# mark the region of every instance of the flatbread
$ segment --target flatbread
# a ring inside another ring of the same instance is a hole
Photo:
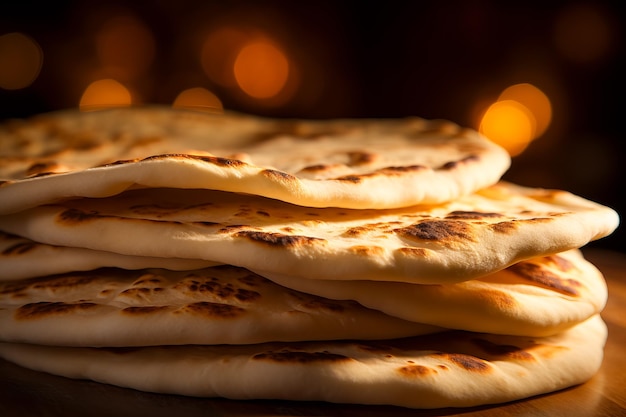
[[[67,346],[134,346],[188,344],[242,344],[276,341],[329,340],[349,338],[378,339],[416,335],[440,331],[435,327],[401,320],[364,307],[352,301],[334,301],[284,288],[246,270],[230,266],[220,266],[199,270],[180,272],[156,269],[128,271],[113,268],[57,275],[34,279],[0,283],[0,340],[5,341]]]
[[[190,259],[136,256],[130,256],[112,252],[107,252],[81,248],[48,245],[18,236],[0,232],[0,281],[9,281],[77,271],[88,271],[104,267],[115,267],[132,270],[148,268],[161,268],[173,270],[190,270],[204,268],[215,265],[218,263],[199,259]]]
[[[319,280],[296,278],[262,272],[258,273],[286,287],[332,299],[354,300],[367,307],[382,311],[389,315],[420,323],[427,323],[447,328],[489,333],[539,337],[552,335],[563,331],[601,312],[606,304],[608,294],[605,280],[599,270],[584,258],[579,250],[574,249],[563,253],[522,261],[506,269],[476,279],[454,284],[436,285],[424,285],[395,282]]]
[[[522,261],[508,268],[486,276],[456,284],[434,285],[411,284],[395,282],[322,280],[279,275],[260,271],[255,272],[285,287],[334,300],[354,300],[365,306],[405,320],[448,328],[490,333],[535,336],[548,336],[564,330],[602,311],[607,299],[607,288],[602,274],[596,267],[585,259],[579,249]],[[209,266],[212,262],[192,259],[139,257],[78,248],[51,246],[0,233],[0,281],[6,281],[91,270],[103,267],[116,267],[127,269],[160,268],[187,271]]]
[[[460,282],[489,274],[523,260],[576,248],[610,233],[616,228],[619,220],[616,211],[567,192],[523,187],[503,182],[471,195],[440,205],[381,210],[318,209],[297,206],[279,201],[241,194],[202,190],[151,189],[132,190],[107,199],[76,199],[0,217],[0,230],[52,245],[71,246],[138,256],[202,259],[295,278],[338,280],[365,280],[436,284]]]
[[[121,349],[70,348],[0,343],[0,357],[28,368],[73,378],[86,379],[151,392],[238,399],[270,399],[328,401],[339,403],[384,404],[418,408],[463,407],[506,402],[555,391],[585,382],[597,372],[601,364],[607,329],[600,317],[596,316],[566,332],[547,338],[503,336],[462,332],[450,332],[407,339],[381,342],[350,341],[340,342],[281,343],[232,346],[177,346]]]
[[[311,207],[385,208],[448,201],[495,183],[510,166],[510,158],[506,151],[474,131],[446,121],[430,121],[419,118],[314,120],[272,119],[231,112],[219,115],[198,113],[161,107],[136,107],[84,113],[74,110],[59,111],[5,124],[0,127],[0,213],[8,213],[74,196],[101,197],[113,195],[131,187],[203,188],[250,193]]]

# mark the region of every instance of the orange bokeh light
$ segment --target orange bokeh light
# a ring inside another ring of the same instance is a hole
[[[43,62],[43,53],[38,43],[30,37],[18,32],[14,32],[0,36],[0,87],[9,90],[15,90],[25,88],[32,84],[39,75]]]
[[[536,124],[534,116],[525,106],[514,100],[501,100],[491,104],[483,116],[480,124],[479,131],[488,138],[506,149],[511,156],[516,156],[523,152],[531,141],[535,138]]]
[[[539,137],[545,133],[551,122],[552,116],[552,108],[551,103],[546,94],[538,88],[531,84],[527,83],[519,83],[511,86],[505,89],[500,95],[498,100],[514,100],[521,104],[532,113],[536,123],[534,138]]]
[[[545,133],[552,121],[552,105],[546,94],[534,85],[527,83],[520,83],[508,87],[502,91],[497,100],[488,107],[481,116],[478,130],[489,139],[505,148],[513,156],[521,154],[531,142]]]
[[[212,112],[223,112],[223,105],[217,96],[205,88],[197,87],[183,90],[176,98],[173,104],[173,108],[178,108]]]
[[[245,93],[254,98],[261,99],[268,99],[276,96],[282,91],[286,84],[289,76],[289,63],[284,53],[280,50],[278,46],[268,41],[263,40],[259,40],[248,43],[240,50],[235,61],[233,70],[238,84]]]
[[[91,83],[85,90],[80,100],[79,107],[81,111],[99,110],[114,107],[124,107],[132,105],[132,99],[130,91],[118,81],[111,79],[103,79]]]

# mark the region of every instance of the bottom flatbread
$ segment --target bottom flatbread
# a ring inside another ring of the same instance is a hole
[[[237,399],[272,399],[325,401],[338,403],[383,404],[417,408],[463,407],[506,402],[551,392],[582,383],[591,378],[601,365],[608,330],[598,315],[556,336],[537,338],[495,335],[455,331],[411,338],[382,341],[367,341],[276,343],[245,345],[168,346],[124,349],[106,348],[72,348],[6,343],[0,344],[0,356],[21,366],[71,378],[86,379],[151,392]]]

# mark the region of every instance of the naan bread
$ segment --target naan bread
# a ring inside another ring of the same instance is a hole
[[[103,267],[116,267],[133,270],[148,268],[161,268],[173,270],[191,270],[217,265],[213,262],[199,259],[189,259],[154,257],[131,256],[114,253],[81,248],[48,245],[18,236],[0,232],[0,282],[78,271],[87,271]]]
[[[0,217],[0,230],[52,245],[71,246],[138,256],[202,259],[295,278],[338,280],[367,280],[435,284],[460,282],[492,273],[522,260],[576,248],[611,233],[618,225],[618,214],[611,209],[563,191],[527,188],[507,183],[500,183],[476,193],[445,204],[383,210],[316,209],[292,205],[280,201],[233,193],[202,190],[150,189],[134,190],[106,199],[76,199]]]
[[[191,344],[245,344],[272,341],[287,341],[349,339],[379,339],[423,334],[441,330],[436,327],[404,321],[364,307],[352,301],[334,301],[284,288],[246,270],[230,266],[219,266],[200,270],[181,272],[153,269],[137,271],[102,269],[96,271],[64,274],[27,280],[0,283],[0,340],[6,341],[68,346],[133,346]]]
[[[384,208],[448,201],[497,182],[510,165],[510,158],[506,151],[474,131],[446,121],[429,121],[419,118],[393,119],[315,120],[271,119],[229,112],[221,115],[197,113],[158,107],[144,107],[82,113],[75,109],[40,115],[31,119],[6,123],[0,127],[0,195],[0,213],[7,213],[73,196],[99,197],[110,196],[132,187],[204,188],[249,193],[283,200],[295,204],[317,207]]]
[[[235,399],[270,399],[327,401],[339,403],[386,404],[417,408],[463,407],[506,402],[558,390],[585,382],[597,372],[601,364],[607,329],[600,317],[596,316],[565,332],[551,337],[542,338],[503,336],[464,332],[449,332],[413,338],[380,342],[354,341],[264,344],[231,346],[178,346],[118,349],[70,348],[0,343],[0,356],[25,367],[71,378],[87,379],[145,391],[207,397],[223,397]]]
[[[528,336],[549,336],[565,330],[601,312],[607,301],[607,287],[602,274],[596,267],[585,259],[579,250],[572,250],[558,254],[522,261],[503,270],[476,279],[454,284],[436,285],[425,285],[394,282],[319,280],[296,278],[261,272],[259,273],[286,287],[332,299],[354,300],[367,307],[382,311],[389,315],[420,323],[427,323],[447,328],[489,333]]]

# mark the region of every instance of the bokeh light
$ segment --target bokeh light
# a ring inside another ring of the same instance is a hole
[[[186,109],[210,112],[223,112],[223,107],[222,103],[216,95],[207,89],[200,87],[193,88],[190,88],[183,91],[177,96],[172,106],[175,108]]]
[[[289,63],[285,55],[278,47],[269,41],[259,40],[250,43],[244,46],[239,52],[235,61],[233,70],[238,84],[245,93],[252,97],[260,99],[265,99],[274,97],[278,95],[286,85],[289,74]]]
[[[488,138],[506,149],[511,156],[516,156],[523,152],[535,136],[536,126],[536,122],[534,116],[525,106],[514,100],[501,100],[495,102],[488,108],[483,116],[480,124],[479,131]]]
[[[14,32],[0,36],[0,88],[8,90],[16,90],[25,88],[32,84],[37,78],[42,67],[43,61],[43,53],[38,43],[27,35],[18,32]]]
[[[85,90],[80,100],[79,107],[81,111],[86,111],[99,110],[114,107],[124,107],[132,105],[132,99],[130,91],[123,85],[117,81],[112,79],[102,79],[91,83]]]
[[[505,89],[500,95],[498,100],[514,100],[521,104],[533,114],[536,123],[534,137],[537,138],[543,135],[550,125],[552,118],[552,106],[550,101],[546,94],[534,85],[527,83],[519,83],[511,86]]]

